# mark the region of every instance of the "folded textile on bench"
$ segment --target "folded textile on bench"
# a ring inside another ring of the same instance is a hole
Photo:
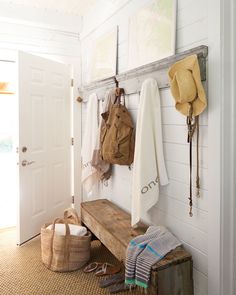
[[[144,288],[148,287],[152,265],[156,263],[164,257],[168,253],[172,250],[181,245],[181,244],[173,234],[168,231],[165,227],[161,226],[150,226],[144,235],[139,236],[133,239],[129,244],[127,250],[125,272],[125,283],[129,285],[137,285]]]

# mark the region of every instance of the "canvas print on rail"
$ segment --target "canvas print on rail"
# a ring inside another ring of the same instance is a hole
[[[111,30],[98,37],[92,42],[88,56],[88,63],[87,68],[88,70],[87,83],[94,81],[104,79],[116,75],[117,67],[117,26]]]
[[[129,46],[128,63],[129,69],[135,68],[161,59],[171,55],[175,54],[176,24],[176,0],[153,0],[139,9],[129,18]]]

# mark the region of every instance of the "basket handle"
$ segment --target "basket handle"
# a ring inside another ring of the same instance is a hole
[[[52,233],[50,249],[51,253],[50,257],[49,268],[51,268],[52,261],[53,257],[53,246],[55,231],[55,225],[56,223],[60,223],[65,224],[66,228],[66,232],[64,242],[64,256],[65,260],[64,261],[64,265],[67,264],[69,270],[69,256],[70,250],[69,252],[70,229],[68,224],[67,221],[61,218],[57,218],[53,221],[52,228],[53,233]]]

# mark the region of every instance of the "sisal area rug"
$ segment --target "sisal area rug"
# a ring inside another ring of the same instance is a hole
[[[105,289],[101,289],[99,286],[99,281],[100,279],[93,274],[86,274],[81,270],[72,272],[62,273],[53,272],[47,269],[41,262],[40,241],[40,237],[37,237],[18,248],[15,243],[15,228],[4,230],[0,230],[0,295],[74,295],[90,295],[111,294]],[[91,261],[107,262],[117,264],[118,262],[110,252],[98,241],[93,241],[91,251]],[[142,292],[137,290],[117,293],[122,295],[125,294],[143,294]]]

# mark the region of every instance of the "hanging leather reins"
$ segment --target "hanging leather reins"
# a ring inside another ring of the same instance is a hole
[[[187,120],[188,134],[187,142],[189,143],[189,169],[190,167],[189,176],[189,182],[190,186],[189,195],[189,204],[190,208],[189,215],[191,217],[193,216],[192,209],[193,204],[192,197],[192,168],[193,164],[192,159],[192,144],[193,136],[196,129],[197,135],[197,148],[196,146],[197,152],[197,160],[196,179],[196,194],[198,198],[200,195],[200,187],[199,168],[199,116],[197,116],[193,117],[193,109],[192,105],[193,103],[190,104],[189,116],[187,116]]]

